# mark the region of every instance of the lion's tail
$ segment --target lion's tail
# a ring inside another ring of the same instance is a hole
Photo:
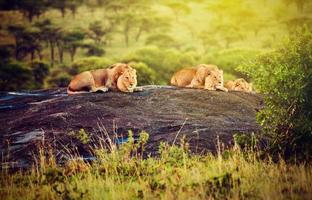
[[[87,91],[74,91],[69,87],[67,87],[67,94],[69,95],[78,94],[87,93]]]

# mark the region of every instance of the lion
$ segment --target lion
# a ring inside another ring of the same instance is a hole
[[[228,81],[225,85],[226,88],[230,91],[237,91],[252,92],[252,83],[248,83],[245,79],[241,78],[240,78],[238,79],[237,79],[233,81]]]
[[[197,69],[195,68],[185,68],[178,71],[172,76],[171,81],[170,80],[171,85],[179,87],[186,87],[190,85],[192,81],[196,74]]]
[[[223,79],[223,71],[218,69],[219,68],[215,65],[211,65],[201,64],[197,66],[192,68],[186,68],[182,69],[174,74],[171,79],[171,85],[181,87],[197,88],[211,90],[217,90],[227,91],[227,89],[222,85],[224,84]]]
[[[105,69],[100,69],[88,71],[83,72],[77,75],[72,79],[67,88],[67,94],[77,94],[91,92],[95,92],[99,91],[106,92],[109,90],[127,92],[133,92],[137,85],[137,81],[136,70],[126,64],[122,63],[117,63]]]

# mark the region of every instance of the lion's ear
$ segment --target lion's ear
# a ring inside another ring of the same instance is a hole
[[[113,64],[107,67],[110,69],[111,69],[115,67],[116,65],[117,64]]]
[[[121,72],[117,72],[114,76],[114,79],[118,79],[123,73],[123,71],[119,71]]]

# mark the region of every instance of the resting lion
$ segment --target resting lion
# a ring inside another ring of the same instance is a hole
[[[218,69],[219,68],[215,65],[211,65],[201,64],[193,68],[186,68],[182,69],[174,74],[171,79],[171,85],[182,87],[198,88],[210,90],[217,90],[227,91],[227,90],[223,85],[223,71]]]
[[[89,92],[95,92],[100,91],[105,92],[109,90],[109,89],[117,91],[128,92],[133,92],[137,84],[136,70],[130,67],[129,65],[121,63],[117,63],[105,69],[100,69],[88,71],[83,72],[77,75],[73,78],[68,86],[67,91],[68,94],[77,94]]]
[[[226,88],[230,91],[237,91],[252,92],[252,84],[247,82],[245,79],[241,78],[240,78],[238,79],[237,79],[233,81],[228,81],[225,85]]]

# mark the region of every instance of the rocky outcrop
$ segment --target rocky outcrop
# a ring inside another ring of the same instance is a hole
[[[262,99],[259,95],[241,92],[232,92],[210,91],[195,89],[185,89],[166,86],[144,86],[142,92],[128,93],[113,92],[103,93],[93,93],[69,96],[65,93],[65,89],[43,90],[25,93],[0,93],[0,149],[2,165],[6,163],[15,163],[19,166],[27,166],[31,163],[39,145],[52,148],[60,160],[66,154],[63,149],[77,148],[78,153],[87,159],[91,157],[90,147],[109,135],[118,144],[127,140],[128,130],[132,130],[135,138],[142,129],[149,133],[150,137],[145,150],[152,155],[157,154],[158,146],[161,141],[170,143],[184,136],[190,145],[190,149],[196,153],[215,151],[217,136],[226,146],[232,143],[233,134],[257,132],[260,128],[256,122],[255,117],[256,112],[262,105]],[[83,128],[92,140],[87,144],[79,143],[72,137],[76,132]]]

